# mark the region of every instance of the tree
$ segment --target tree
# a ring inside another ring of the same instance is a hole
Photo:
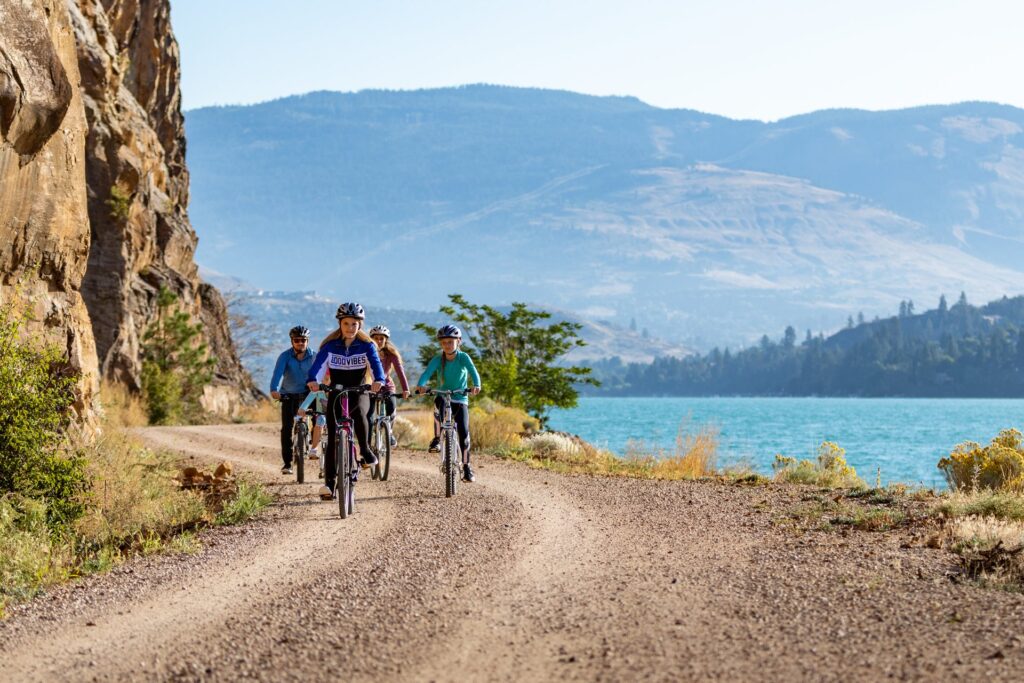
[[[552,316],[548,312],[530,309],[524,303],[513,303],[507,314],[491,306],[471,304],[460,294],[450,294],[448,304],[438,309],[463,329],[465,351],[473,357],[482,376],[486,394],[503,404],[524,409],[545,423],[547,410],[552,407],[570,408],[576,406],[578,398],[577,384],[600,385],[592,376],[590,367],[559,365],[567,351],[587,345],[577,334],[583,325],[567,321],[545,324]],[[437,352],[436,329],[425,323],[419,323],[413,327],[430,337],[430,342],[420,347],[419,358],[424,367]]]
[[[944,318],[948,312],[948,305],[945,297],[943,293],[940,297],[938,308],[938,311],[940,318]]]
[[[796,340],[796,334],[795,329],[791,326],[787,326],[784,333],[783,341],[783,345],[785,349],[789,350],[794,348]]]
[[[149,419],[152,424],[166,424],[175,422],[184,417],[193,417],[201,412],[200,399],[205,385],[211,380],[216,359],[210,356],[206,344],[200,341],[201,324],[192,324],[190,315],[178,307],[178,296],[162,285],[157,296],[157,318],[146,331],[143,337],[143,389],[147,399]]]
[[[863,325],[865,322],[865,317],[862,311],[858,313],[857,318],[857,325]]]
[[[853,329],[855,325],[854,320],[852,316],[848,316],[847,326],[847,329]]]

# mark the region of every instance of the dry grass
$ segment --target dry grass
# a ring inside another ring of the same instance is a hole
[[[76,523],[76,531],[82,542],[95,548],[110,546],[120,549],[130,549],[148,536],[166,538],[174,533],[210,520],[202,498],[193,492],[180,490],[174,478],[177,473],[173,458],[146,449],[123,432],[111,430],[78,450],[87,458],[89,475],[92,485],[88,497],[86,514]]]
[[[100,393],[100,401],[103,424],[109,428],[120,429],[144,426],[148,425],[148,414],[145,402],[141,395],[132,393],[126,386],[120,383],[105,380],[101,382]]]
[[[1020,521],[981,516],[969,516],[955,520],[946,528],[947,542],[951,550],[959,556],[964,574],[970,579],[983,586],[1015,591],[1024,590],[1024,524]]]
[[[646,478],[675,480],[684,479],[692,479],[713,476],[716,472],[718,441],[718,430],[712,427],[706,426],[698,428],[696,432],[690,432],[688,428],[689,422],[685,420],[678,429],[674,452],[659,450],[651,452],[632,442],[627,447],[625,462],[628,467]]]
[[[1024,521],[1024,496],[1018,493],[1002,492],[982,489],[974,491],[954,491],[943,497],[939,503],[935,506],[934,511],[938,515],[949,518],[957,518],[973,516],[980,517],[989,517],[1017,521]]]
[[[518,409],[506,407],[488,399],[482,399],[472,406],[470,412],[470,422],[473,447],[485,450],[505,449],[517,447],[522,444],[523,436],[535,432],[539,427],[539,421]]]
[[[396,414],[393,429],[393,433],[400,446],[409,448],[422,449],[426,448],[433,435],[433,417],[429,410],[406,410]]]
[[[239,423],[253,423],[280,422],[281,418],[281,408],[279,403],[268,400],[261,400],[253,405],[245,405],[240,408],[237,415],[233,416],[233,421]]]

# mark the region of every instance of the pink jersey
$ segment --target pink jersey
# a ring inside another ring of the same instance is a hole
[[[399,379],[403,391],[408,391],[408,383],[401,360],[396,356],[383,351],[380,355],[386,379],[385,390],[395,393],[395,385],[391,377],[391,370],[394,369]]]

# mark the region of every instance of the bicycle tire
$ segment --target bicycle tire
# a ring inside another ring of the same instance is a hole
[[[371,476],[372,480],[379,480],[381,471],[379,459],[380,459],[380,422],[375,422],[372,427],[370,441],[373,451],[378,455],[378,464],[373,466],[371,469]]]
[[[349,512],[349,489],[351,485],[349,455],[349,438],[346,432],[342,431],[336,442],[336,475],[335,490],[339,506],[339,512],[341,519],[347,519]]]
[[[383,434],[382,438],[383,442],[383,455],[378,453],[380,473],[380,481],[387,481],[389,476],[391,453],[391,429],[390,424],[385,423],[382,430]]]
[[[456,493],[456,479],[452,438],[450,430],[445,430],[443,440],[445,472],[445,493],[446,497],[453,497]]]
[[[295,465],[296,481],[300,484],[304,483],[304,469],[305,463],[308,453],[308,445],[309,441],[308,432],[308,427],[303,419],[298,425],[295,436],[295,441],[299,443],[293,443],[293,461]]]

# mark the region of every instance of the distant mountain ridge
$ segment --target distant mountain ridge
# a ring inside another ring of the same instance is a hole
[[[657,336],[704,345],[746,342],[784,320],[803,328],[836,329],[850,312],[880,313],[906,298],[935,301],[941,292],[967,290],[972,298],[989,299],[1024,292],[1024,110],[984,102],[880,112],[830,109],[770,123],[734,120],[688,110],[661,110],[629,97],[592,97],[566,92],[486,86],[414,91],[317,92],[250,106],[206,108],[187,112],[193,217],[202,238],[198,257],[204,265],[275,290],[317,289],[341,298],[386,301],[403,308],[435,309],[449,290],[495,304],[522,300],[622,323],[633,317]]]

